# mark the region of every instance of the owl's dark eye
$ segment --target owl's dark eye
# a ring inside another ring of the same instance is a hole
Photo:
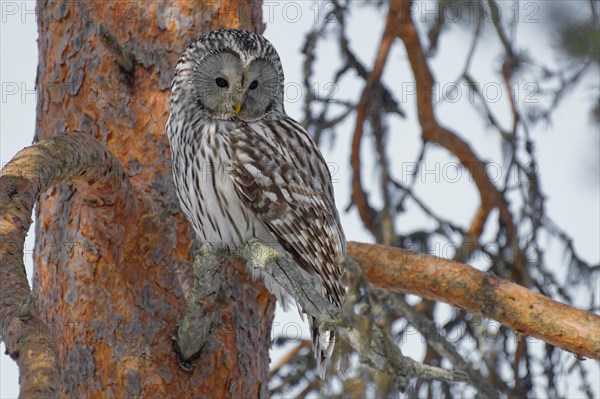
[[[252,81],[249,87],[250,90],[253,90],[257,88],[258,86],[258,81],[254,80],[255,81]]]
[[[216,78],[215,82],[219,87],[224,88],[228,87],[228,83],[226,79],[219,77],[220,78]]]

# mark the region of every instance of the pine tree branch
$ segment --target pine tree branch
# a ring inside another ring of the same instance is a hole
[[[135,198],[120,165],[106,148],[89,134],[72,133],[57,136],[21,150],[2,170],[0,182],[0,282],[0,335],[6,344],[7,352],[17,363],[20,371],[20,396],[30,398],[57,396],[60,391],[60,366],[56,347],[46,323],[39,317],[27,279],[23,262],[24,241],[30,226],[32,211],[38,195],[57,183],[70,182],[77,184],[80,190],[94,196],[89,199],[97,204],[118,202],[129,209],[136,210]]]
[[[347,249],[348,255],[358,262],[373,287],[400,293],[410,293],[427,299],[445,302],[472,313],[490,318],[519,333],[537,338],[580,356],[600,360],[600,316],[593,313],[572,307],[555,301],[545,296],[467,265],[425,254],[379,245],[350,242]]]

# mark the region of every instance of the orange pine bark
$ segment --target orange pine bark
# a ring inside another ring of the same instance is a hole
[[[415,294],[427,299],[445,302],[467,311],[495,320],[517,332],[534,337],[582,356],[600,360],[600,316],[562,304],[518,285],[466,265],[449,260],[396,248],[351,242],[348,245],[348,254],[360,264],[370,283],[373,287],[394,292]]]

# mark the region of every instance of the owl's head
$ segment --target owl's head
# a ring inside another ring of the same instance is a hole
[[[196,112],[211,119],[230,120],[255,121],[270,115],[280,115],[284,113],[283,98],[284,76],[279,57],[271,43],[261,36],[250,31],[231,29],[222,29],[213,31],[199,38],[187,48],[177,64],[171,91],[171,114],[177,108],[185,107],[187,112]]]

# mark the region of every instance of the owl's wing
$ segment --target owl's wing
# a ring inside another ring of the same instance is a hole
[[[319,276],[325,289],[325,293],[334,304],[340,305],[344,292],[341,280],[342,270],[336,259],[345,253],[345,239],[334,202],[333,189],[330,172],[319,150],[302,126],[290,118],[286,117],[276,121],[263,121],[244,125],[229,134],[232,151],[231,177],[239,197],[266,226],[283,249],[308,273]]]

